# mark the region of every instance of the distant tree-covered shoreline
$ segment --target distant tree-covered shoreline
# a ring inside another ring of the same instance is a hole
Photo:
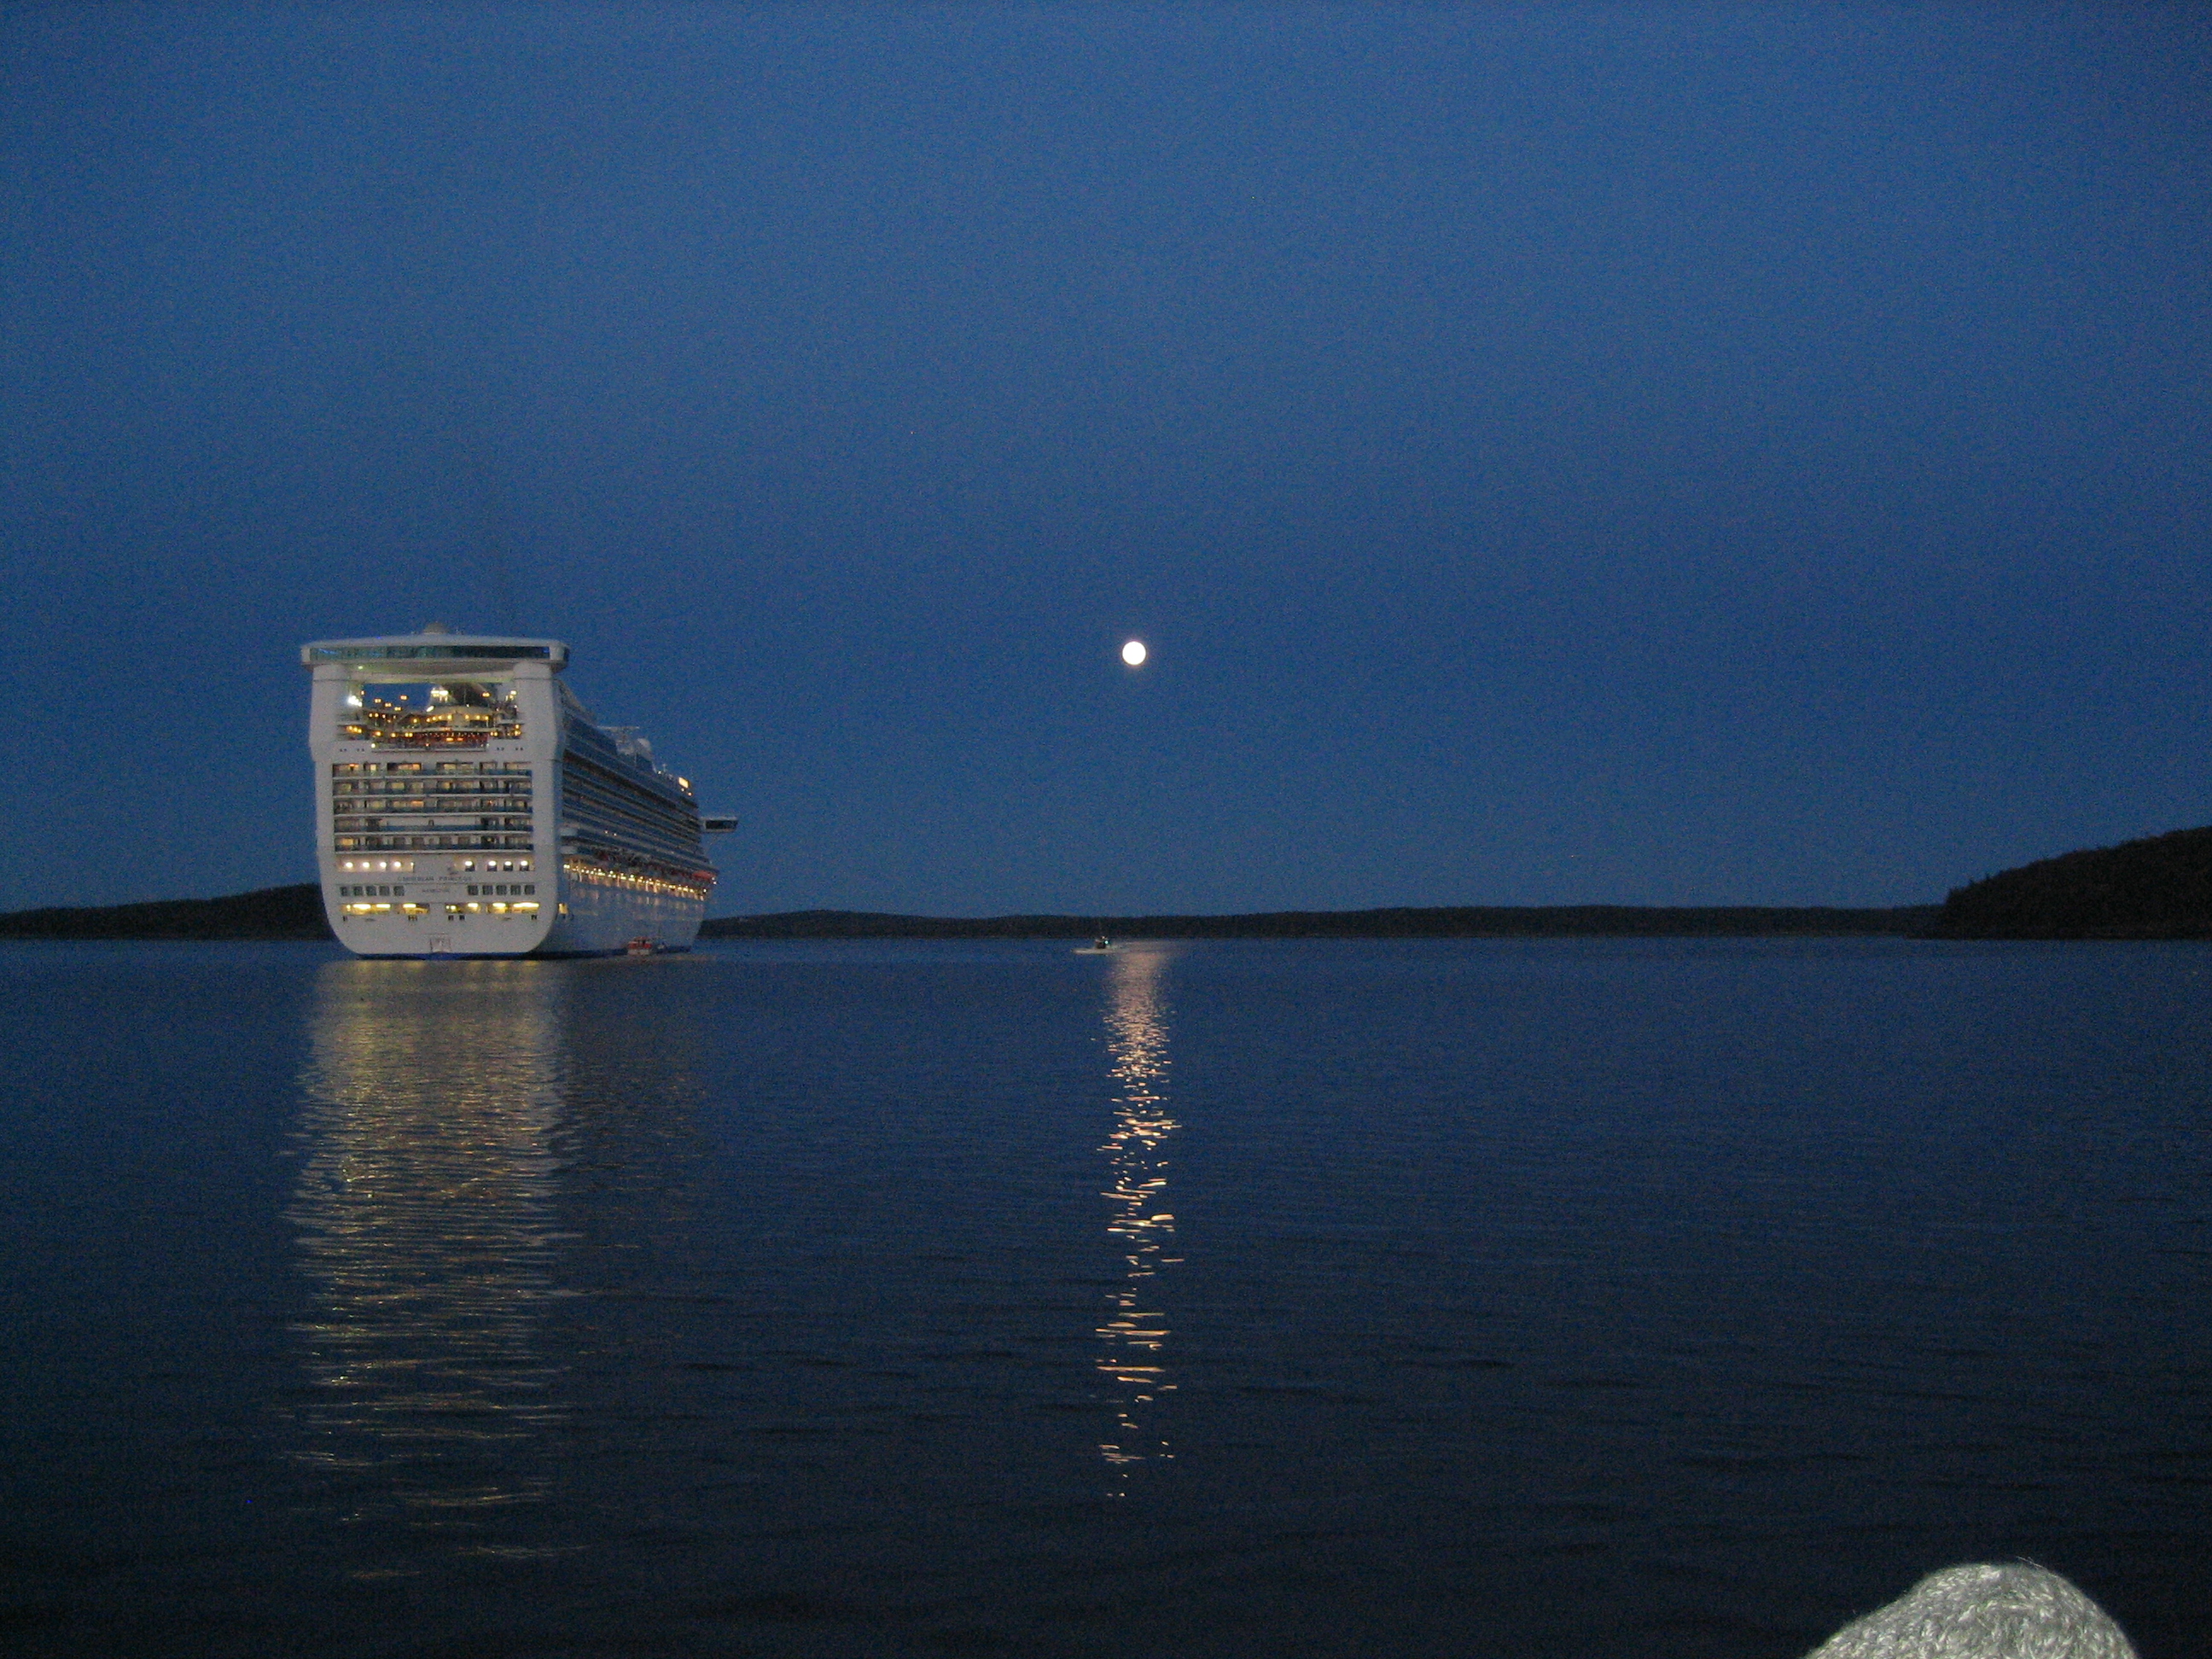
[[[2212,826],[2063,854],[1990,876],[1954,890],[1940,907],[1655,907],[1607,905],[1404,908],[1219,915],[925,916],[821,909],[708,919],[702,938],[764,939],[1085,938],[1102,932],[1118,938],[1201,939],[1896,936],[1946,939],[2212,939]],[[299,884],[226,896],[82,908],[51,907],[0,915],[0,937],[60,939],[327,939],[332,937],[314,884]]]
[[[1119,916],[1035,915],[948,918],[821,909],[708,920],[702,938],[769,939],[1087,938],[1103,931],[1118,938],[1294,938],[1893,935],[1923,931],[1937,915],[1934,906],[1873,908],[1827,908],[1565,906],[1452,908]],[[60,939],[326,939],[331,938],[316,885],[302,884],[228,896],[84,908],[53,907],[0,915],[0,937]]]
[[[1906,934],[1924,929],[1938,914],[1935,906],[1874,908],[1746,907],[1565,906],[1402,908],[1347,911],[1297,911],[1224,915],[1156,915],[1109,916],[1031,915],[981,918],[945,918],[829,910],[709,919],[702,937],[757,939],[963,938],[1085,939],[1102,933],[1115,938],[1255,939],[1499,937],[1830,936]]]
[[[0,937],[76,939],[326,939],[333,937],[325,918],[319,888],[313,884],[298,884],[215,898],[157,901],[103,907],[53,907],[0,914]]]

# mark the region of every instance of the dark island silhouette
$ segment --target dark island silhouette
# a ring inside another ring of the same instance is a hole
[[[1203,939],[1893,936],[1960,939],[2129,939],[2212,938],[2212,826],[2067,854],[1987,877],[1953,890],[1942,904],[1879,908],[1583,905],[1408,908],[1221,915],[1028,915],[959,919],[823,909],[708,919],[701,938],[771,939],[1095,938]],[[83,908],[56,907],[0,914],[0,937],[58,939],[330,939],[317,886],[301,883],[227,896]]]
[[[2072,852],[1986,877],[1951,891],[1929,933],[1935,937],[1958,939],[2146,939],[2212,938],[2212,827],[2180,830],[2101,848]]]
[[[0,937],[60,939],[310,939],[331,938],[317,884],[301,883],[216,898],[155,901],[103,907],[46,908],[0,914]]]

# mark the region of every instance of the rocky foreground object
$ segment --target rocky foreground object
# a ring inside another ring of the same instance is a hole
[[[2118,1626],[2065,1577],[2039,1566],[2021,1564],[1960,1565],[1931,1574],[1904,1597],[1844,1627],[1808,1659],[2136,1659],[2135,1650]]]

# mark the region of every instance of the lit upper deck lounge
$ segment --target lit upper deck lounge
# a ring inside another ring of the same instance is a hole
[[[480,749],[493,742],[517,743],[526,737],[525,681],[544,685],[565,669],[568,653],[565,643],[553,640],[453,634],[434,623],[416,635],[313,642],[301,647],[301,659],[325,691],[319,694],[317,717],[339,744],[366,744],[377,750]],[[553,731],[552,704],[540,702],[537,715]]]

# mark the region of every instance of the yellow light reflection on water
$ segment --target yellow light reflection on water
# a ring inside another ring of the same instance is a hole
[[[1115,1085],[1115,1126],[1102,1151],[1108,1160],[1109,1233],[1122,1253],[1125,1274],[1108,1296],[1106,1316],[1097,1334],[1103,1347],[1096,1365],[1115,1394],[1115,1426],[1099,1450],[1124,1482],[1133,1465],[1173,1457],[1171,1444],[1158,1425],[1160,1396],[1176,1389],[1164,1360],[1170,1332],[1159,1293],[1162,1271],[1174,1263],[1175,1218],[1167,1206],[1166,1142],[1179,1127],[1167,1109],[1168,1036],[1161,979],[1170,957],[1166,951],[1125,948],[1108,967],[1105,1018]]]
[[[562,1120],[557,980],[526,961],[440,963],[356,960],[326,964],[319,977],[295,1148],[301,1165],[287,1217],[295,1229],[300,1268],[312,1285],[312,1313],[296,1327],[312,1389],[298,1413],[300,1460],[388,1491],[423,1524],[465,1524],[469,1512],[540,1499],[547,1486],[511,1453],[567,1418],[556,1366],[540,1353],[540,1328],[548,1300],[563,1294],[557,1273],[567,1241],[556,1225],[557,1167],[552,1139]]]

